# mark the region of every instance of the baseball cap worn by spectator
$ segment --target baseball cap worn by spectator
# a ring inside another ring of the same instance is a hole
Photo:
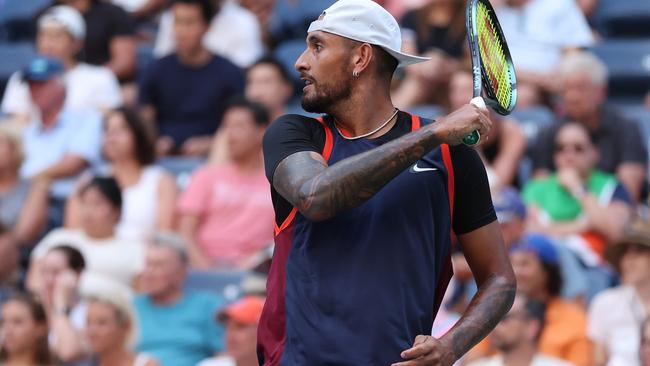
[[[634,246],[650,251],[650,223],[639,219],[626,228],[624,232],[624,235],[618,243],[608,247],[605,253],[605,258],[620,272],[619,264],[622,256],[629,247]]]
[[[228,320],[233,320],[239,323],[247,325],[253,325],[258,324],[264,304],[264,298],[255,296],[248,295],[228,306],[217,314],[217,320],[224,323]]]
[[[553,245],[548,239],[541,235],[535,234],[527,234],[520,244],[514,245],[511,249],[511,253],[516,252],[520,252],[522,251],[535,254],[541,262],[550,265],[559,265],[559,257],[557,251]]]
[[[86,33],[86,24],[81,14],[75,9],[69,6],[64,5],[60,5],[51,8],[43,15],[39,18],[38,25],[39,28],[51,26],[63,26],[74,39],[79,40],[84,40]]]
[[[321,31],[380,47],[398,60],[398,68],[430,60],[429,58],[410,55],[400,52],[402,44],[401,31],[398,23],[394,17],[380,5],[371,0],[340,0],[322,12],[318,19],[311,23],[308,32]]]
[[[62,74],[64,69],[62,63],[56,59],[50,57],[38,56],[28,63],[22,71],[22,79],[25,81],[31,81],[42,82],[50,80]]]
[[[526,215],[526,207],[519,194],[514,188],[507,187],[500,190],[494,198],[494,206],[499,223],[506,223],[511,221],[516,218],[525,219]]]

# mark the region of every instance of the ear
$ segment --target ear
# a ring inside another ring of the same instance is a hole
[[[375,58],[374,51],[373,47],[368,43],[364,43],[352,51],[353,72],[360,75],[369,68],[371,61]]]

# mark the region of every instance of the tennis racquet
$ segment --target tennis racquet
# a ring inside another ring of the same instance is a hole
[[[468,0],[466,12],[466,23],[468,40],[470,48],[473,74],[473,98],[471,103],[484,108],[486,104],[501,115],[508,115],[515,107],[517,95],[515,70],[505,38],[493,8],[488,0]],[[463,139],[464,144],[475,145],[480,141],[480,135],[477,130]],[[483,89],[485,93],[485,99],[481,98]]]

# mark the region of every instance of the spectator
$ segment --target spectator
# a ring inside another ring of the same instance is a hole
[[[62,220],[64,200],[72,192],[75,178],[85,169],[99,161],[99,142],[101,138],[101,117],[96,113],[75,111],[64,107],[66,89],[61,79],[62,64],[54,59],[41,57],[36,57],[23,71],[23,78],[28,81],[31,98],[40,113],[40,118],[33,121],[26,127],[23,136],[25,156],[20,172],[21,178],[48,185],[49,191],[52,226],[59,226]]]
[[[222,310],[217,316],[218,321],[225,326],[225,350],[223,354],[217,357],[203,361],[197,366],[259,366],[256,349],[257,343],[257,328],[264,304],[264,298],[252,296],[246,296]]]
[[[145,242],[156,230],[171,229],[174,221],[174,207],[176,200],[176,185],[174,179],[161,168],[154,165],[155,154],[153,141],[145,125],[133,110],[125,108],[119,108],[108,113],[104,125],[104,139],[103,148],[104,156],[108,163],[107,172],[113,175],[120,186],[123,200],[120,220],[116,229],[116,236],[127,239],[133,239]],[[69,198],[66,213],[66,228],[78,228],[82,219],[79,208],[80,198],[78,194],[74,194]]]
[[[511,260],[517,280],[518,290],[527,297],[542,302],[546,307],[546,318],[539,341],[539,352],[571,362],[578,366],[592,366],[592,346],[586,334],[587,325],[585,312],[577,304],[561,299],[559,296],[562,285],[562,278],[560,272],[558,255],[553,245],[541,236],[532,236],[527,238],[523,244],[511,248]]]
[[[640,352],[641,366],[650,366],[650,320],[647,318],[642,327],[641,334],[641,345]]]
[[[212,54],[200,43],[215,12],[210,0],[174,0],[171,10],[174,16],[174,36],[177,46],[175,53],[151,63],[145,72],[141,81],[139,101],[143,108],[143,119],[156,125],[160,136],[157,142],[157,151],[159,155],[181,154],[187,156],[196,156],[205,155],[211,147],[212,135],[217,129],[221,121],[226,99],[244,92],[244,77],[241,70],[224,58]]]
[[[600,283],[592,283],[592,296],[594,291],[608,287],[610,283],[608,272],[599,270],[606,246],[619,238],[624,226],[632,214],[629,206],[630,200],[622,185],[618,183],[614,176],[595,169],[598,158],[598,153],[585,127],[578,123],[564,123],[556,133],[554,161],[557,172],[547,177],[535,179],[528,183],[524,190],[524,198],[529,205],[528,230],[556,237],[576,254],[584,264],[596,271],[592,275],[604,278]]]
[[[48,316],[50,326],[49,337],[51,351],[60,361],[69,362],[80,359],[84,354],[84,347],[81,336],[81,332],[85,326],[86,304],[80,301],[78,289],[79,280],[85,267],[85,261],[81,252],[71,246],[61,245],[50,249],[43,258],[41,267],[42,285],[35,291],[41,301]]]
[[[117,79],[109,69],[77,61],[76,56],[82,48],[86,32],[86,25],[83,18],[79,12],[70,6],[54,6],[39,18],[36,42],[36,47],[39,54],[57,59],[63,64],[65,71],[64,78],[66,86],[65,106],[72,109],[79,110],[93,109],[100,112],[119,106],[122,102],[121,93]],[[29,120],[32,109],[28,85],[21,80],[20,72],[16,72],[9,80],[2,103],[2,111],[19,120]]]
[[[22,295],[12,297],[2,305],[2,310],[0,326],[0,363],[9,366],[17,365],[24,366],[46,366],[55,365],[49,352],[47,336],[48,332],[47,316],[42,306],[34,298]]]
[[[122,201],[119,187],[113,178],[95,177],[80,189],[81,213],[82,221],[79,229],[68,229],[62,228],[53,230],[37,245],[32,254],[32,264],[30,268],[30,278],[28,282],[31,288],[38,288],[42,280],[38,276],[43,257],[50,248],[64,243],[77,249],[83,254],[86,262],[86,270],[81,278],[80,291],[82,295],[96,286],[107,284],[121,287],[128,291],[135,285],[137,278],[143,267],[144,257],[144,245],[135,241],[115,238],[115,226],[119,220]]]
[[[544,98],[549,92],[554,93],[558,88],[555,68],[557,67],[563,55],[576,49],[591,46],[594,41],[589,27],[585,18],[575,0],[556,0],[552,2],[541,0],[505,0],[503,5],[496,7],[496,12],[507,40],[514,63],[517,67],[518,107],[526,107],[544,102]]]
[[[269,38],[268,29],[271,19],[275,2],[275,0],[240,0],[240,5],[249,11],[254,14],[257,19],[260,29],[262,33],[262,39],[267,45],[269,42]]]
[[[86,333],[89,347],[92,354],[87,366],[98,365],[149,366],[158,366],[159,364],[154,358],[143,353],[135,354],[129,350],[130,344],[134,342],[136,322],[134,310],[130,301],[124,292],[98,291],[88,298],[87,321]]]
[[[518,183],[517,175],[520,162],[526,150],[527,140],[522,128],[515,120],[503,117],[495,113],[491,113],[493,124],[485,141],[479,148],[489,173],[490,185],[493,190],[501,186],[514,185]],[[473,98],[473,75],[470,68],[461,68],[452,74],[450,85],[450,111],[456,110]]]
[[[647,154],[638,125],[625,119],[615,110],[605,106],[606,88],[608,79],[606,66],[594,56],[588,53],[580,52],[566,57],[560,66],[559,76],[562,81],[561,97],[566,116],[563,120],[539,132],[536,144],[534,167],[536,175],[544,175],[554,170],[554,147],[555,135],[562,124],[571,121],[578,122],[586,127],[598,148],[599,156],[596,167],[602,171],[616,175],[618,179],[625,187],[635,202],[639,200],[646,172]]]
[[[0,225],[12,232],[12,245],[17,244],[25,250],[31,247],[43,232],[47,221],[47,203],[48,192],[47,185],[37,181],[32,184],[19,176],[19,170],[23,160],[23,151],[20,133],[8,123],[0,124]]]
[[[255,102],[262,104],[270,112],[270,121],[273,121],[284,114],[289,101],[293,95],[294,89],[292,81],[287,71],[279,61],[270,56],[264,57],[255,62],[247,71],[247,80],[245,92],[247,98]]]
[[[286,41],[305,41],[305,35],[311,22],[319,17],[323,10],[333,4],[337,0],[274,0],[274,4],[273,9],[268,26],[269,44],[272,48]]]
[[[234,1],[228,0],[207,0],[216,4],[215,15],[208,21],[209,27],[202,40],[204,47],[212,53],[222,56],[241,68],[247,67],[264,54],[264,46],[262,40],[262,33],[258,20],[254,14]],[[173,11],[166,11],[161,17],[154,50],[155,56],[162,57],[174,52],[177,42],[173,37],[174,19]],[[238,31],[233,32],[234,28]]]
[[[457,67],[458,59],[462,57],[466,42],[465,33],[465,27],[464,2],[452,0],[438,0],[429,2],[420,8],[406,13],[402,19],[403,39],[405,52],[412,54],[422,54],[432,58],[427,64],[409,66],[405,69],[406,75],[399,87],[393,94],[393,100],[398,107],[405,109],[412,106],[427,104],[435,104],[448,106],[449,83],[452,72]]]
[[[140,352],[145,352],[154,356],[165,366],[193,366],[202,360],[214,355],[223,348],[223,330],[211,319],[223,301],[215,295],[184,290],[184,285],[187,274],[188,259],[185,245],[179,237],[169,234],[159,234],[147,248],[145,269],[142,278],[144,294],[135,298],[135,308],[137,313],[140,338],[136,348]]]
[[[157,15],[165,8],[167,1],[165,0],[112,0],[112,3],[124,9],[133,18],[140,21],[152,20]]]
[[[135,35],[135,25],[132,18],[121,8],[110,3],[99,0],[59,0],[57,1],[75,8],[83,15],[87,28],[82,55],[82,60],[90,64],[107,66],[120,80],[129,80],[135,76],[137,61],[137,41]]]
[[[602,292],[596,296],[589,309],[589,321],[588,334],[595,344],[594,351],[594,365],[599,366],[632,366],[639,365],[639,332],[644,320],[650,313],[648,306],[650,302],[650,223],[638,221],[626,230],[626,234],[619,244],[608,248],[607,257],[613,266],[617,268],[621,276],[622,285]]]
[[[470,363],[468,366],[570,366],[571,364],[562,360],[541,354],[538,350],[538,340],[544,326],[544,316],[545,308],[543,303],[518,294],[511,309],[492,332],[489,337],[493,346],[500,352],[495,356]]]
[[[268,113],[261,105],[243,100],[237,100],[232,103],[226,111],[222,127],[225,135],[230,162],[224,165],[209,165],[199,169],[193,174],[190,184],[182,196],[178,204],[178,210],[181,214],[180,231],[189,243],[190,264],[198,268],[212,268],[216,267],[235,268],[248,267],[247,261],[256,253],[271,244],[274,216],[268,182],[265,177],[262,154],[262,140],[269,121]]]

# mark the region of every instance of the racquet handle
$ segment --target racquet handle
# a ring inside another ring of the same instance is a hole
[[[474,130],[471,134],[467,136],[463,139],[463,143],[469,146],[475,145],[478,144],[481,138],[480,134],[478,130]],[[486,105],[482,97],[479,96],[474,98],[470,101],[470,105],[471,103],[479,108],[481,108],[485,109]]]

